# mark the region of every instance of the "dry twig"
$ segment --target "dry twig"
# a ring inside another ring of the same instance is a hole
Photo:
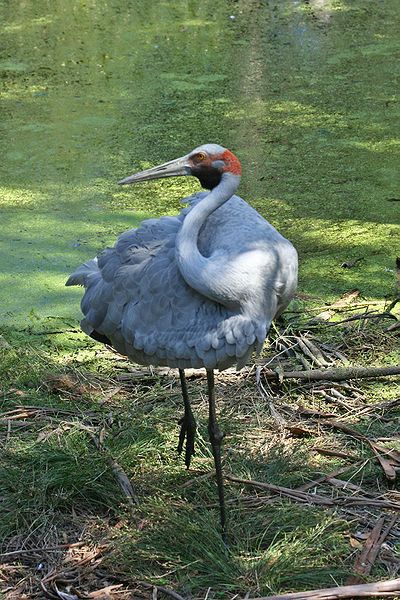
[[[353,506],[357,505],[378,507],[382,509],[384,508],[396,511],[400,511],[400,503],[373,497],[369,498],[365,495],[359,496],[354,495],[348,496],[338,496],[334,499],[320,494],[307,493],[300,489],[293,489],[257,481],[238,478],[227,474],[226,479],[235,482],[240,483],[262,489],[266,489],[272,493],[279,494],[297,502],[321,505],[330,507],[337,506]]]
[[[328,426],[341,431],[352,437],[365,442],[370,446],[383,470],[386,477],[389,481],[395,481],[397,475],[397,471],[400,470],[400,452],[395,449],[390,449],[376,443],[363,434],[338,421],[327,421],[320,422],[322,426]]]
[[[322,483],[323,483],[342,474],[352,468],[359,467],[363,468],[368,461],[363,462],[359,461],[358,462],[336,469],[328,474],[324,475],[317,479],[306,483],[296,488],[299,491],[306,491],[310,489],[314,488]]]
[[[293,593],[255,598],[251,600],[336,600],[344,598],[373,597],[379,596],[382,597],[399,597],[400,587],[400,579],[395,579],[359,585],[349,585],[315,590],[304,592]]]
[[[234,482],[259,488],[269,490],[270,492],[280,494],[295,500],[299,502],[329,506],[334,506],[335,502],[330,498],[315,494],[308,494],[302,491],[266,483],[253,480],[248,480],[235,477],[231,475],[226,475],[226,479]]]
[[[138,506],[139,502],[129,478],[121,466],[109,453],[105,448],[103,444],[104,430],[101,430],[97,437],[87,430],[94,444],[99,451],[103,453],[109,465],[115,476],[127,502],[133,508],[134,504]]]
[[[148,589],[156,590],[165,594],[169,596],[175,600],[185,600],[184,597],[179,594],[173,590],[165,587],[147,583],[148,582],[142,582],[141,580],[140,585]]]
[[[69,544],[60,544],[55,546],[45,547],[38,547],[25,549],[21,549],[4,553],[0,553],[0,557],[5,558],[11,557],[23,554],[32,553],[43,553],[51,551],[61,550],[80,547],[86,544],[82,541],[78,542]]]

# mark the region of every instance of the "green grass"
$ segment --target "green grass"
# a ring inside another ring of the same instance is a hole
[[[0,421],[0,442],[2,446],[0,486],[2,552],[22,548],[38,548],[83,540],[89,548],[108,547],[101,568],[114,580],[130,586],[141,580],[173,588],[182,593],[202,598],[209,587],[217,597],[231,597],[248,592],[253,596],[331,586],[344,581],[351,573],[356,554],[348,539],[366,527],[364,509],[355,507],[351,514],[341,509],[298,504],[276,496],[272,503],[267,492],[227,481],[229,547],[225,546],[220,536],[215,480],[201,477],[214,469],[207,437],[207,407],[204,378],[190,381],[190,392],[199,427],[197,452],[189,472],[176,454],[178,419],[183,410],[178,381],[174,375],[136,377],[130,382],[116,380],[116,376],[129,374],[130,365],[57,320],[37,322],[24,332],[3,329],[0,379],[3,391],[2,414],[19,406],[42,408],[13,422]],[[364,490],[391,498],[390,487],[367,445],[344,434],[313,423],[311,437],[295,437],[279,431],[264,399],[259,396],[254,379],[222,374],[217,379],[219,419],[226,436],[224,443],[225,471],[236,476],[294,488],[346,464],[343,459],[321,455],[313,447],[323,447],[353,454],[366,463],[349,468],[341,477],[362,486]],[[292,382],[275,391],[275,405],[289,423],[310,427],[310,421],[286,412],[302,406],[336,414],[336,418],[370,437],[394,437],[387,447],[396,447],[395,435],[398,430],[398,411],[383,413],[384,420],[368,413],[357,417],[358,402],[351,393],[347,399],[349,410],[321,399],[317,384],[311,388]],[[385,331],[386,322],[369,320],[329,328],[321,323],[318,338],[344,349],[353,364],[399,364],[398,338]],[[398,397],[399,387],[396,380],[357,382],[362,407]],[[106,458],[111,456],[117,461],[132,483],[140,505],[130,509]],[[371,578],[387,578],[387,569],[378,559]],[[106,453],[99,451],[92,441],[103,429]],[[17,561],[18,569],[30,569],[29,555],[20,554]],[[367,519],[372,525],[383,510],[371,508]],[[49,558],[55,568],[61,568],[59,552]],[[317,489],[334,499],[336,493],[328,486]],[[266,347],[264,359],[267,363],[277,350]],[[282,365],[295,365],[295,358]]]

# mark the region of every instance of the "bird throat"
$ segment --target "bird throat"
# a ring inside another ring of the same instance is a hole
[[[218,170],[210,168],[212,169],[203,169],[193,174],[197,177],[200,183],[203,188],[211,190],[219,185],[221,181],[222,174]]]

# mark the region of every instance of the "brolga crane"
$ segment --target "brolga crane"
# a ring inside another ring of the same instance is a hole
[[[194,175],[209,192],[200,192],[185,200],[190,205],[177,215],[146,220],[136,229],[121,234],[113,248],[107,248],[97,257],[81,265],[69,278],[66,285],[83,285],[86,289],[80,306],[85,317],[81,323],[82,330],[95,339],[111,346],[134,362],[146,365],[162,365],[179,369],[184,406],[179,437],[178,451],[185,449],[185,464],[189,468],[194,449],[196,423],[190,405],[185,375],[186,368],[205,368],[207,373],[209,416],[208,429],[215,465],[220,507],[221,528],[225,532],[225,514],[221,451],[222,434],[216,419],[214,372],[236,364],[239,369],[244,366],[253,352],[261,349],[272,321],[286,307],[294,293],[297,283],[297,254],[292,244],[258,213],[235,193],[240,181],[241,165],[234,153],[216,144],[205,144],[182,157],[127,177],[118,182],[123,185],[167,177]]]

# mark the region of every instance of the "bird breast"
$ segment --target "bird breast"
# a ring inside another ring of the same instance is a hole
[[[292,267],[297,264],[297,254],[290,242],[286,239],[256,211],[240,198],[235,195],[208,217],[199,234],[198,247],[202,255],[209,259],[207,266],[207,276],[226,300],[225,305],[235,310],[246,307],[253,312],[273,317],[276,304],[282,304],[282,297],[288,296],[288,302],[293,289],[294,291],[297,271]]]

